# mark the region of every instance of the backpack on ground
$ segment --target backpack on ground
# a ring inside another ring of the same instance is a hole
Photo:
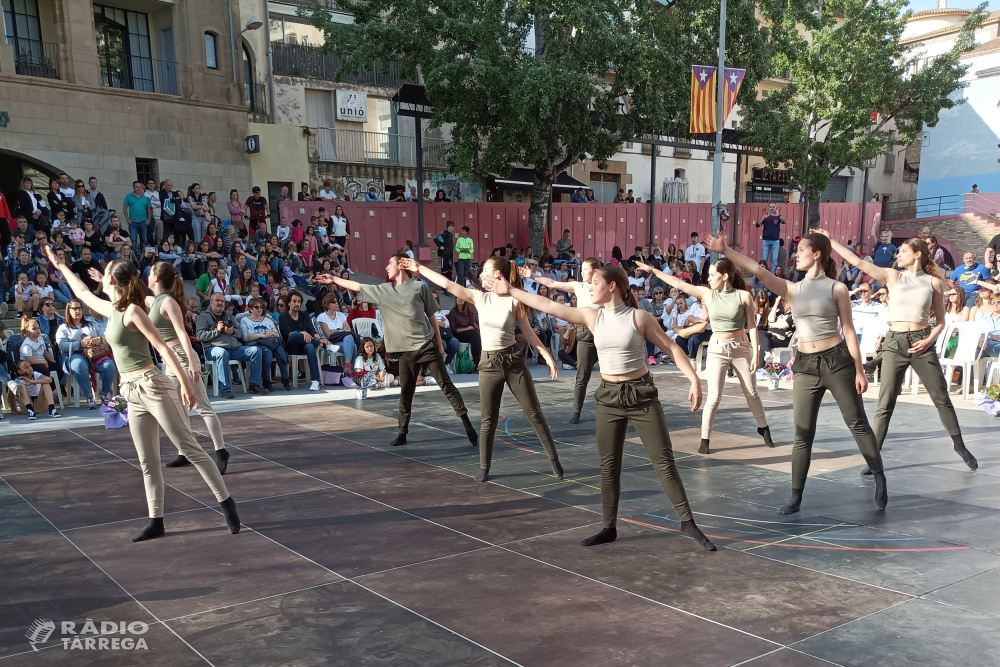
[[[462,350],[457,355],[455,361],[455,368],[456,374],[470,374],[474,372],[475,367],[469,350]]]

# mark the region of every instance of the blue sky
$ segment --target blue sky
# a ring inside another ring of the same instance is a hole
[[[935,8],[937,5],[937,0],[910,0],[910,6],[914,11],[918,11]],[[955,8],[973,9],[981,3],[975,0],[948,0],[948,6]]]

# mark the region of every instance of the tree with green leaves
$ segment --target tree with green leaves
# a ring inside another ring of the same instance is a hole
[[[368,68],[374,60],[399,61],[406,77],[421,76],[433,110],[432,127],[450,124],[453,143],[447,154],[450,170],[465,176],[506,175],[517,165],[530,166],[535,174],[528,219],[530,244],[537,253],[541,250],[552,185],[557,175],[582,159],[595,160],[602,168],[627,140],[665,132],[674,125],[688,127],[690,66],[717,62],[718,0],[678,0],[669,7],[656,0],[526,0],[498,2],[486,0],[337,0],[356,20],[352,25],[335,23],[318,4],[299,11],[326,34],[324,49],[339,56],[343,72]],[[770,72],[772,28],[757,20],[756,9],[770,19],[775,9],[737,0],[729,5],[727,66],[748,69],[740,99],[752,100],[756,83]],[[772,23],[783,25],[783,14],[779,7]]]
[[[790,83],[786,88],[742,107],[745,140],[760,147],[769,168],[783,166],[789,173],[789,182],[799,184],[809,196],[809,227],[819,226],[819,197],[832,178],[848,168],[861,169],[879,155],[910,145],[921,133],[924,125],[935,126],[941,111],[961,103],[952,97],[968,67],[960,63],[961,56],[975,47],[974,30],[981,25],[986,13],[983,5],[967,18],[954,47],[925,68],[917,69],[915,63],[920,54],[909,52],[900,38],[911,14],[905,0],[828,0],[815,9],[804,7],[786,12],[776,30],[787,38],[782,48],[774,50],[772,71],[789,71]]]

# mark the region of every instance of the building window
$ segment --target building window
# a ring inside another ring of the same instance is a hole
[[[136,158],[136,180],[140,181],[143,185],[145,187],[149,180],[157,182],[156,164],[156,160]]]
[[[212,33],[206,31],[205,36],[206,64],[209,69],[219,69],[218,62],[216,36]]]
[[[106,86],[153,92],[177,92],[158,89],[154,76],[164,61],[152,61],[147,14],[94,4],[94,11],[97,45],[102,77],[102,84]]]

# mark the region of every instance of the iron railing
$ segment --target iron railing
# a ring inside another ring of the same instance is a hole
[[[248,118],[249,122],[260,123],[266,123],[270,122],[269,104],[269,92],[266,84],[254,83],[246,83],[245,102],[248,112]]]
[[[891,202],[886,203],[883,208],[883,219],[889,221],[916,218],[953,215],[957,216],[967,213],[994,216],[1000,215],[1000,194],[980,193],[961,193],[949,195]]]
[[[345,13],[349,13],[334,0],[319,0],[321,6],[326,9]],[[282,4],[302,5],[307,6],[313,4],[315,0],[275,0]]]
[[[393,134],[329,128],[317,128],[317,156],[320,162],[334,162],[364,164],[379,164],[389,166],[416,167],[416,137]],[[423,167],[447,168],[443,150],[451,143],[442,139],[422,138]]]
[[[15,74],[54,79],[59,79],[58,68],[59,57],[58,52],[58,44],[43,42],[39,40],[23,39],[8,36],[5,42],[13,47],[15,67]]]
[[[102,86],[174,95],[178,95],[178,64],[172,61],[160,60],[137,56],[126,56],[113,62],[101,58]]]
[[[341,81],[394,87],[413,82],[402,77],[399,63],[394,61],[389,63],[387,72],[383,72],[381,62],[376,59],[370,69],[353,74],[339,71],[340,67],[339,59],[335,54],[322,52],[320,48],[307,46],[287,44],[280,42],[272,42],[272,50],[273,70],[275,74],[336,81],[339,73]]]

